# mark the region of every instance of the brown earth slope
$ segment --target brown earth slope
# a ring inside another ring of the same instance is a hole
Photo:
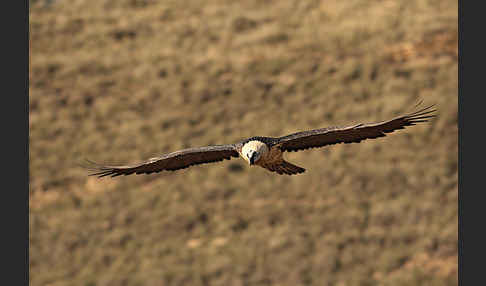
[[[457,285],[457,181],[457,79],[457,1],[382,0],[318,1],[209,1],[99,0],[55,1],[31,0],[30,21],[30,285]],[[199,166],[176,172],[101,179],[86,176],[86,171],[76,165],[85,158],[108,163],[135,162],[185,147],[230,143],[253,135],[278,136],[300,130],[388,119],[408,110],[420,97],[427,104],[437,103],[439,117],[428,124],[414,126],[380,139],[289,154],[285,157],[308,170],[297,176],[279,176],[259,168],[248,168],[241,159]]]

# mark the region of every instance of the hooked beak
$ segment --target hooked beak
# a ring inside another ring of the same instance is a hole
[[[257,152],[253,152],[250,157],[249,159],[250,165],[254,165],[254,163],[257,157]]]

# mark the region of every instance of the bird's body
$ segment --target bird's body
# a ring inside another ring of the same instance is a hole
[[[253,137],[243,141],[236,145],[236,148],[240,156],[251,165],[256,165],[262,167],[279,174],[286,174],[290,175],[304,172],[306,170],[288,162],[283,159],[283,154],[279,140],[279,138],[266,137],[262,137]],[[252,154],[260,154],[258,160],[251,160],[254,155]]]
[[[358,124],[345,127],[331,127],[299,132],[281,137],[267,137],[257,136],[242,140],[234,144],[208,146],[181,150],[150,159],[139,164],[124,166],[101,166],[94,163],[92,168],[95,172],[91,174],[101,177],[135,174],[149,174],[165,170],[172,171],[186,168],[194,165],[220,161],[234,157],[241,157],[251,165],[256,165],[276,173],[290,175],[302,173],[306,170],[283,160],[283,151],[298,151],[312,148],[341,143],[358,143],[366,139],[372,139],[386,136],[386,134],[421,122],[425,122],[430,118],[434,117],[432,106],[428,106],[409,114],[397,117],[387,121],[369,124]]]

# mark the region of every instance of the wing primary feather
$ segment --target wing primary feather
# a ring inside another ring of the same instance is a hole
[[[152,158],[148,160],[138,164],[123,166],[117,166],[101,165],[95,162],[85,159],[85,161],[91,166],[84,166],[87,169],[93,172],[87,175],[102,177],[108,176],[115,177],[122,175],[139,174],[150,174],[155,172],[168,171],[173,171],[187,168],[194,165],[221,161],[239,156],[234,144],[228,145],[217,145],[193,148],[176,151],[156,158]]]
[[[299,132],[278,138],[277,143],[282,151],[295,151],[304,150],[310,148],[322,147],[328,145],[343,143],[358,143],[364,140],[377,138],[386,136],[387,133],[391,133],[397,130],[403,129],[407,126],[415,125],[418,123],[427,122],[432,118],[437,116],[435,107],[435,103],[401,116],[396,117],[390,120],[377,123],[361,124],[345,127],[331,127]],[[421,99],[414,108],[416,109],[424,102]]]

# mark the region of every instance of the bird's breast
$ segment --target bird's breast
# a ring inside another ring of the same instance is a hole
[[[259,165],[271,163],[276,163],[281,161],[282,159],[282,151],[277,147],[275,146],[271,148],[262,156],[261,160],[258,161]]]

